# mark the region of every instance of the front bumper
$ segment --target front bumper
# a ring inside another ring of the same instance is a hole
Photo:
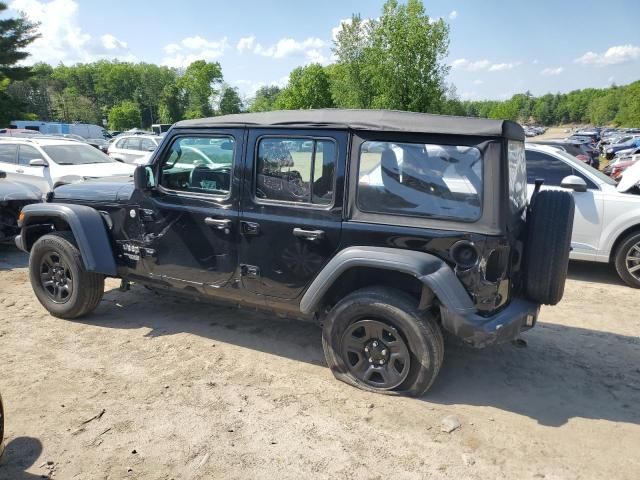
[[[477,348],[482,348],[490,345],[503,343],[517,338],[520,333],[533,327],[537,321],[540,308],[538,304],[522,298],[514,298],[506,307],[494,315],[487,317],[481,316],[474,312],[460,313],[441,307],[442,326],[447,330],[465,342]]]

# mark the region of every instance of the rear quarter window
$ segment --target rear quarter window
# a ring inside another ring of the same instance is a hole
[[[359,163],[358,185],[355,203],[360,211],[371,213],[411,216],[472,222],[480,219],[482,208],[483,172],[483,158],[480,150],[474,147],[417,143],[366,141],[361,145]]]

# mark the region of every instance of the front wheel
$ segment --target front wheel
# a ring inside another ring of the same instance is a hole
[[[104,276],[100,274],[86,271],[84,264],[74,238],[70,232],[62,231],[45,235],[37,240],[32,248],[29,261],[30,279],[33,290],[40,303],[54,316],[69,319],[81,317],[93,311],[98,305],[104,293]]]
[[[630,286],[636,288],[640,288],[640,232],[636,232],[624,238],[619,245],[615,253],[615,267],[621,279]]]
[[[432,314],[418,311],[416,300],[400,291],[379,287],[372,287],[359,290],[345,297],[329,312],[323,327],[323,348],[328,365],[337,379],[366,390],[383,393],[400,394],[417,397],[423,395],[430,387],[437,376],[443,360],[444,352],[443,335]]]

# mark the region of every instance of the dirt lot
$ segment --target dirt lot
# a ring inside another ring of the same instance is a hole
[[[565,298],[559,306],[543,309],[539,325],[526,335],[527,349],[510,345],[479,351],[448,344],[443,370],[431,391],[421,400],[367,394],[334,380],[323,361],[319,331],[314,326],[216,306],[182,303],[149,295],[142,287],[122,294],[110,280],[104,300],[94,315],[80,321],[65,321],[50,317],[34,298],[27,279],[26,256],[5,247],[0,250],[0,388],[6,404],[8,446],[0,466],[0,479],[22,480],[50,476],[61,479],[339,478],[564,479],[640,479],[640,307],[639,292],[621,285],[607,265],[572,264]],[[441,420],[448,415],[457,415],[462,427],[450,433],[441,432]]]

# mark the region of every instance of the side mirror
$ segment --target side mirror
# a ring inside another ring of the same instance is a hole
[[[583,178],[575,175],[571,175],[564,178],[561,183],[561,187],[564,188],[573,190],[577,192],[583,192],[587,191],[587,185]]]
[[[156,147],[150,147],[146,150],[149,152],[154,152],[156,149]]]
[[[145,191],[151,189],[154,185],[153,175],[153,171],[150,166],[142,165],[137,167],[134,171],[134,186],[136,190]]]
[[[48,164],[46,160],[39,158],[38,159],[34,159],[30,160],[29,165],[29,166],[36,167],[48,167]]]
[[[6,172],[2,171],[0,171],[0,179],[2,179],[6,178],[7,175]]]

